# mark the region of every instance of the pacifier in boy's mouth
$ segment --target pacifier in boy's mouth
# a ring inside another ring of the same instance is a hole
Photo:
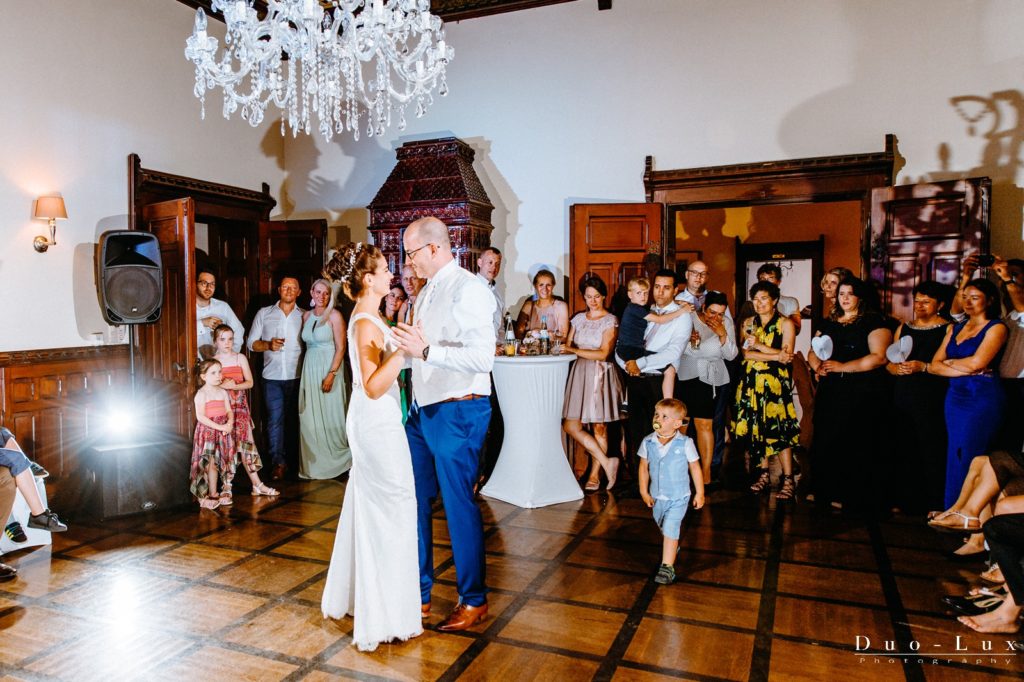
[[[660,430],[661,426],[661,422],[656,419],[655,418],[652,422],[653,427],[655,431],[656,431]]]

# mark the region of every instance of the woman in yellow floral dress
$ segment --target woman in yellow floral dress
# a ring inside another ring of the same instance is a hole
[[[747,442],[752,459],[759,462],[760,473],[750,488],[755,494],[768,491],[770,484],[768,465],[769,458],[778,454],[783,472],[782,484],[775,498],[781,500],[793,499],[795,488],[792,472],[792,447],[798,443],[800,429],[792,397],[793,387],[790,365],[793,357],[795,326],[790,319],[778,313],[776,307],[780,294],[779,288],[771,282],[759,281],[750,288],[750,295],[755,314],[742,322],[743,375],[737,390],[737,403],[731,428],[738,440]]]

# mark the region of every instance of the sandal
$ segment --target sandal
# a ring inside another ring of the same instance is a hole
[[[945,532],[957,534],[973,534],[981,532],[981,525],[978,517],[972,517],[957,511],[952,511],[944,519],[952,519],[955,523],[941,523],[939,517],[928,522],[929,526],[941,532]],[[970,525],[972,521],[977,522],[976,526]],[[956,519],[953,517],[958,517],[963,521]]]
[[[266,484],[262,482],[252,487],[252,496],[262,496],[275,497],[280,495],[279,491],[266,485]]]
[[[214,510],[218,508],[221,504],[219,498],[208,497],[199,501],[200,507],[204,509]]]
[[[981,579],[987,582],[999,585],[1005,585],[1005,581],[1001,569],[997,563],[993,563],[990,567],[979,575]]]
[[[220,506],[230,506],[233,504],[232,495],[231,491],[221,491],[219,498]]]
[[[752,493],[759,494],[768,491],[770,487],[770,475],[768,469],[762,469],[761,473],[755,482],[750,486],[750,490]]]
[[[784,475],[782,481],[782,485],[776,496],[776,500],[790,500],[794,497],[795,489],[795,483],[792,475]]]

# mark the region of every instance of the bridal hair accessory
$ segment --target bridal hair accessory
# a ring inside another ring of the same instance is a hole
[[[814,337],[811,341],[811,347],[817,357],[823,361],[827,360],[831,357],[833,350],[833,340],[827,335],[821,335],[823,336]]]
[[[903,336],[897,341],[888,346],[886,353],[886,357],[891,363],[898,364],[906,362],[909,357],[913,347],[913,339],[909,336]]]

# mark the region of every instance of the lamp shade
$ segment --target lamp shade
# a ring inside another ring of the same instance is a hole
[[[61,196],[45,196],[37,198],[34,216],[35,218],[50,219],[67,219],[67,215],[64,201]]]

